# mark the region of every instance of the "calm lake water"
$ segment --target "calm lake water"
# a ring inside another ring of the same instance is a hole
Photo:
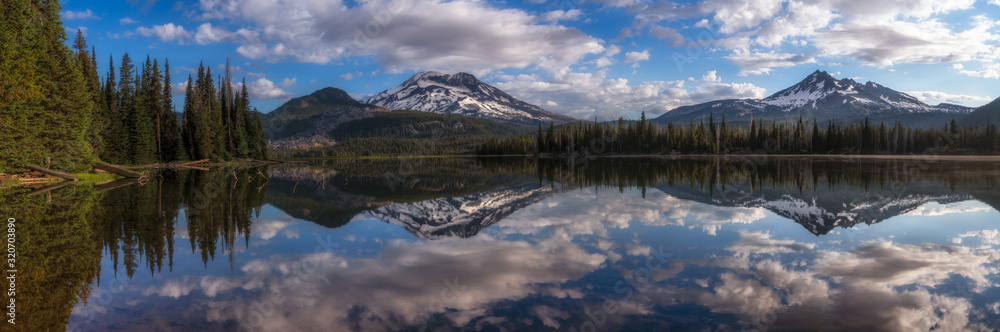
[[[34,195],[21,188],[1,192],[3,216],[17,216],[21,235],[18,328],[29,330],[69,330],[432,331],[469,330],[497,331],[594,330],[670,331],[885,330],[996,330],[1000,316],[1000,163],[902,160],[756,159],[659,159],[627,158],[568,161],[524,159],[428,159],[328,161],[290,163],[260,168],[165,171],[145,184],[74,186]]]

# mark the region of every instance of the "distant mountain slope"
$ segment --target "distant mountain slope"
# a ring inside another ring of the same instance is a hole
[[[539,123],[562,123],[577,120],[571,117],[546,111],[537,106],[518,100],[499,89],[480,81],[473,75],[461,72],[425,71],[416,74],[398,86],[370,97],[366,102],[378,106],[393,110],[411,110],[443,114],[449,114],[488,119],[505,123],[533,125]]]
[[[482,144],[491,138],[521,135],[531,133],[536,128],[522,125],[500,123],[493,121],[454,115],[438,114],[415,111],[393,111],[389,112],[376,112],[370,117],[344,123],[329,132],[325,135],[339,144],[327,148],[327,155],[357,156],[364,155],[398,155],[463,154],[472,153]]]
[[[978,108],[964,117],[959,122],[960,124],[966,126],[982,126],[988,123],[1000,126],[1000,98]]]
[[[332,87],[328,87],[316,91],[308,95],[291,99],[272,111],[266,114],[262,117],[262,121],[265,128],[278,128],[287,123],[305,119],[336,107],[361,107],[365,105],[350,97],[345,91]],[[268,132],[269,137],[272,132]]]
[[[808,120],[848,122],[858,122],[868,118],[872,121],[900,122],[905,125],[919,127],[940,127],[954,118],[960,118],[973,110],[971,108],[951,104],[929,105],[909,95],[872,82],[862,84],[850,79],[837,80],[826,72],[816,71],[797,84],[776,93],[764,99],[718,100],[697,105],[680,107],[670,111],[652,121],[663,124],[671,122],[678,123],[706,120],[712,113],[717,119],[725,117],[728,122],[735,124],[748,124],[752,116],[763,121],[794,121],[801,117]]]
[[[306,96],[291,99],[271,112],[263,115],[262,120],[265,131],[269,140],[269,148],[277,150],[288,149],[304,149],[326,146],[336,143],[325,135],[342,123],[360,119],[372,117],[374,113],[387,111],[385,109],[361,103],[355,100],[342,90],[330,86]]]

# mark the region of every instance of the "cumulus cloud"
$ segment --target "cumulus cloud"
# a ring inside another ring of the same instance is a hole
[[[239,267],[246,274],[238,277],[209,277],[169,280],[156,287],[145,290],[145,294],[176,298],[199,290],[210,297],[193,299],[205,308],[208,321],[222,322],[229,320],[240,321],[243,315],[257,311],[253,304],[268,300],[272,293],[282,294],[283,304],[275,307],[279,312],[263,321],[260,327],[265,330],[346,330],[356,323],[361,330],[394,330],[404,326],[417,325],[434,315],[441,315],[460,327],[475,318],[484,316],[489,305],[498,301],[516,301],[535,294],[560,298],[572,296],[579,297],[579,293],[553,286],[571,280],[576,280],[599,268],[604,261],[603,256],[586,252],[568,241],[553,242],[543,248],[521,241],[487,241],[467,240],[462,242],[438,243],[426,242],[388,246],[375,258],[352,258],[339,256],[329,252],[303,255],[290,260],[279,255],[253,260]],[[553,308],[537,307],[531,311],[551,327],[567,315]],[[217,298],[215,294],[239,288],[248,290],[258,298]],[[353,314],[358,307],[364,308],[360,321]],[[477,257],[471,265],[469,257]]]
[[[211,44],[210,43],[230,40],[237,35],[234,33],[220,28],[214,27],[209,23],[204,23],[197,28],[194,38],[195,42],[201,45]]]
[[[575,29],[544,20],[567,20],[581,15],[579,11],[551,12],[540,17],[517,9],[497,9],[484,2],[467,0],[455,1],[431,0],[387,0],[365,1],[353,7],[340,3],[301,2],[287,3],[234,0],[202,0],[202,18],[225,18],[245,21],[247,25],[243,32],[237,31],[241,39],[237,52],[249,58],[263,58],[271,60],[292,59],[296,61],[323,64],[349,56],[372,56],[390,71],[431,68],[454,69],[479,72],[500,68],[536,68],[554,72],[563,71],[586,55],[603,52],[604,48],[600,41]]]
[[[970,76],[974,77],[989,78],[993,78],[995,79],[1000,78],[1000,63],[986,63],[982,64],[978,70],[966,70],[962,64],[957,64],[952,68],[958,70],[961,73]]]
[[[717,76],[717,71],[713,70],[707,72],[706,75],[702,76],[701,81],[704,82],[714,82],[716,83],[721,82],[721,77]]]
[[[931,244],[898,244],[882,241],[869,242],[844,250],[826,248],[821,250],[812,245],[791,240],[774,239],[769,234],[745,231],[729,250],[734,251],[734,256],[691,262],[697,265],[724,269],[700,284],[708,289],[688,289],[650,288],[642,291],[667,302],[678,300],[702,304],[713,312],[737,314],[748,325],[766,324],[777,329],[787,326],[802,326],[802,321],[795,318],[820,311],[825,312],[824,327],[844,330],[873,329],[888,331],[939,330],[976,330],[977,325],[971,319],[984,313],[972,305],[974,297],[982,297],[988,289],[996,286],[990,277],[1000,271],[996,266],[996,251],[989,250],[977,251],[966,247]],[[789,258],[802,256],[802,252],[817,258],[810,262],[789,262]],[[969,233],[970,237],[993,236],[991,231]]]
[[[647,191],[645,198],[641,197],[639,192],[604,194],[602,189],[586,188],[557,196],[522,209],[505,219],[500,226],[504,232],[523,234],[535,234],[544,230],[560,238],[581,235],[607,236],[610,229],[625,229],[633,222],[654,226],[673,225],[700,229],[713,236],[724,224],[748,224],[765,217],[764,210],[758,208],[720,207],[674,197],[657,190]],[[644,252],[648,252],[649,248],[631,247],[628,253],[635,255]]]
[[[741,76],[769,74],[774,67],[790,67],[804,63],[814,63],[817,61],[811,56],[800,54],[777,53],[773,52],[766,53],[744,52],[736,52],[726,57],[726,58],[741,68],[740,73]]]
[[[650,117],[661,114],[677,107],[720,99],[762,98],[767,90],[749,83],[708,83],[686,87],[684,80],[670,81],[648,81],[633,83],[623,78],[609,78],[606,69],[591,73],[572,72],[547,79],[537,75],[499,75],[493,78],[497,87],[524,101],[535,104],[540,104],[548,100],[558,103],[559,107],[548,107],[549,110],[581,118],[592,118],[596,115],[601,120],[616,119],[629,113],[636,116],[644,110]]]
[[[168,23],[163,25],[157,25],[150,28],[143,26],[141,26],[136,29],[136,33],[146,37],[154,37],[164,42],[176,41],[182,44],[186,39],[190,39],[192,36],[191,32],[186,30],[183,26],[175,25],[172,23]]]
[[[264,99],[287,99],[292,97],[291,93],[283,90],[271,81],[265,78],[259,78],[249,83],[247,88],[251,98]]]
[[[346,73],[341,75],[338,77],[344,80],[350,80],[354,78],[354,75],[351,73]]]
[[[282,89],[286,89],[293,88],[295,87],[297,82],[297,78],[285,78],[277,85]]]
[[[627,52],[624,59],[625,62],[632,62],[645,61],[650,59],[650,55],[648,50],[644,50],[640,52]]]
[[[119,19],[119,23],[123,25],[140,23],[139,22],[139,21],[132,19],[128,17],[124,17],[124,18]]]
[[[75,28],[69,27],[64,27],[65,33],[66,31],[67,36],[74,36],[76,35],[78,31],[85,37],[88,36],[88,31],[89,29],[85,26],[80,26]]]
[[[543,14],[540,18],[540,22],[557,22],[561,20],[564,21],[570,21],[577,20],[583,16],[583,12],[579,9],[572,9],[567,11],[557,10],[548,12]]]
[[[970,30],[954,32],[947,24],[936,20],[913,22],[902,21],[878,22],[867,22],[853,21],[834,25],[831,29],[819,33],[816,39],[817,50],[826,55],[849,55],[868,64],[884,66],[900,63],[935,63],[968,61],[980,55],[986,55],[992,53],[992,47],[984,43],[999,40],[998,36],[989,32],[996,22],[983,19],[979,19]]]
[[[95,19],[99,18],[89,9],[84,10],[86,11],[65,11],[61,12],[61,17],[65,20],[76,20],[91,19]]]
[[[694,27],[709,29],[708,39],[693,47],[715,51],[730,52],[728,58],[741,67],[741,75],[758,75],[770,73],[772,68],[808,63],[813,56],[786,54],[792,51],[824,57],[848,56],[868,65],[885,66],[902,63],[945,63],[975,60],[991,62],[1000,56],[996,51],[1000,37],[992,32],[998,23],[984,15],[974,16],[966,20],[972,24],[945,23],[943,17],[973,7],[975,0],[861,1],[857,0],[807,1],[793,0],[707,0],[683,5],[662,1],[646,6],[637,6],[636,27],[649,29],[651,35],[662,36],[672,35],[671,31],[663,29],[664,23],[672,23],[678,20],[701,18]],[[972,76],[988,77],[999,76],[987,68],[981,72],[966,73]],[[764,61],[748,61],[762,56]]]
[[[180,82],[171,84],[171,94],[174,96],[183,95],[187,92],[186,91],[188,85],[188,81],[186,79],[181,81]]]
[[[930,104],[935,104],[943,102],[956,104],[979,103],[988,102],[992,100],[990,97],[954,94],[936,91],[910,91],[906,93],[923,101]]]
[[[669,45],[675,47],[679,47],[685,45],[685,37],[681,33],[676,30],[672,28],[657,25],[653,25],[650,29],[650,35],[651,35],[659,39],[670,39]]]

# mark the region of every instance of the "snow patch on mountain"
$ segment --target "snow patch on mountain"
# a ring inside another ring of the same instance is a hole
[[[494,87],[478,80],[475,76],[464,72],[444,71],[424,71],[416,74],[398,86],[375,95],[368,99],[367,103],[395,110],[412,110],[444,114],[450,114],[489,119],[507,123],[531,124],[540,123],[561,123],[576,120],[570,117],[546,111],[537,106],[521,101]]]

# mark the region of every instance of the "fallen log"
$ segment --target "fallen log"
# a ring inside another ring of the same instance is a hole
[[[58,189],[72,184],[76,181],[65,181],[60,183],[59,183],[32,191],[27,194],[30,196],[32,196]]]
[[[79,181],[80,179],[68,174],[51,170],[42,167],[31,165],[26,166],[30,169],[49,175],[73,181]]]
[[[139,183],[139,180],[135,178],[129,178],[127,179],[123,179],[117,180],[113,182],[99,185],[95,185],[95,189],[99,192],[102,192],[119,188],[127,186],[134,184]]]
[[[96,162],[94,167],[112,173],[126,177],[131,178],[139,178],[143,177],[143,174],[138,173],[119,167],[112,165],[99,162]]]
[[[210,159],[201,159],[203,160],[192,161],[179,164],[178,166],[191,165],[195,164],[204,163],[210,161]]]
[[[206,171],[210,171],[210,169],[208,168],[201,167],[195,166],[191,166],[181,165],[178,167],[184,168],[197,170]]]

